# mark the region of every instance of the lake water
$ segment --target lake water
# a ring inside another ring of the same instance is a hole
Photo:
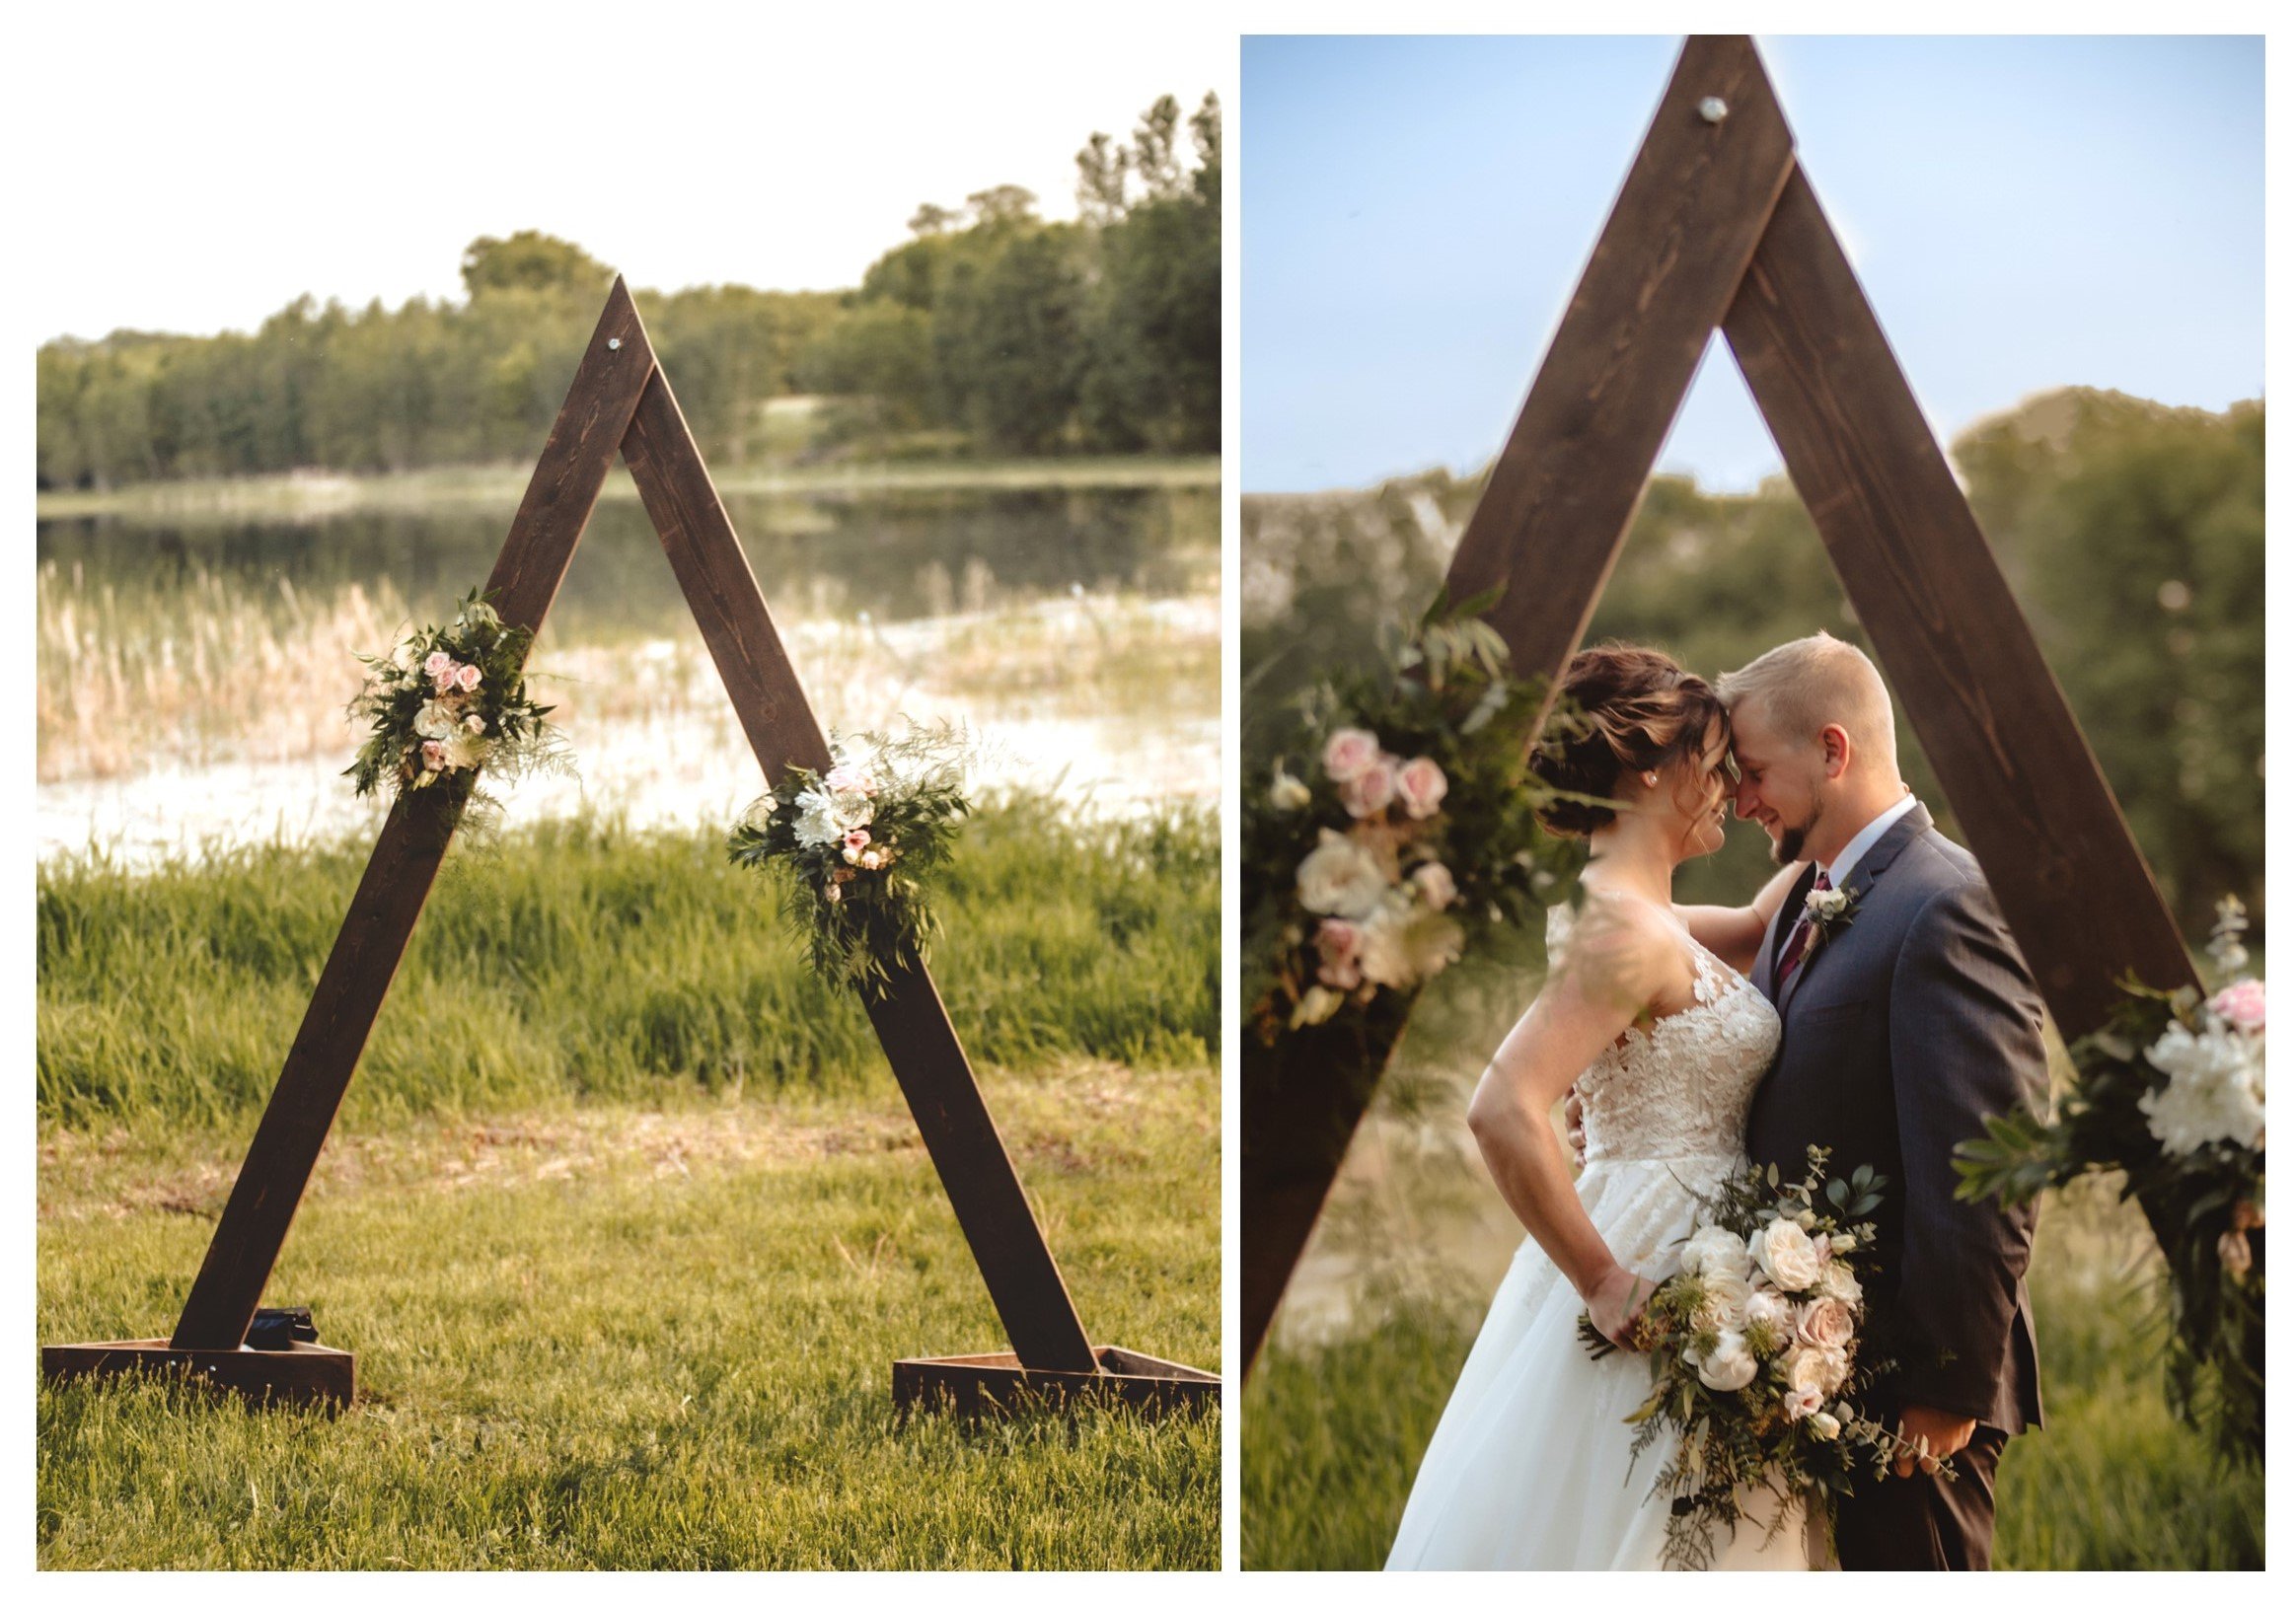
[[[976,790],[1033,790],[1066,812],[1139,809],[1172,798],[1213,802],[1219,786],[1218,492],[1189,489],[917,491],[836,496],[728,497],[727,506],[820,719],[835,731],[886,727],[902,718],[961,720],[983,740]],[[271,839],[307,841],[372,833],[383,813],[340,776],[359,739],[340,713],[361,676],[351,651],[387,649],[407,620],[439,619],[490,569],[510,513],[460,508],[434,515],[353,514],[306,523],[160,525],[92,519],[41,524],[40,771],[37,822],[41,859],[97,847],[130,863]],[[510,821],[594,809],[663,828],[727,822],[764,784],[641,507],[609,499],[596,512],[529,663],[572,747],[578,777],[528,780],[506,795]]]

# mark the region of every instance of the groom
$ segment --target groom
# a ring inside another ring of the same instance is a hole
[[[1767,931],[1751,977],[1782,1015],[1782,1043],[1751,1103],[1745,1135],[1751,1160],[1799,1175],[1811,1144],[1830,1147],[1829,1171],[1842,1176],[1867,1163],[1887,1178],[1867,1337],[1901,1364],[1867,1401],[1871,1412],[1954,1466],[1953,1482],[1919,1471],[1910,1459],[1838,1503],[1837,1544],[1845,1568],[1987,1568],[1991,1558],[1994,1471],[2007,1436],[2041,1424],[2031,1308],[2024,1282],[2035,1212],[1955,1201],[1954,1147],[1982,1133],[1985,1120],[2046,1093],[2040,1005],[2027,968],[1972,855],[1941,835],[1899,776],[1890,704],[1879,672],[1859,649],[1822,633],[1782,645],[1716,683],[1730,713],[1738,767],[1737,816],[1763,826],[1778,863],[1809,863]]]

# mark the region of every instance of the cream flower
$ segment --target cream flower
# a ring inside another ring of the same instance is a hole
[[[1742,1240],[1733,1231],[1709,1223],[1697,1229],[1683,1248],[1680,1260],[1682,1270],[1707,1275],[1743,1277],[1749,1265],[1749,1260]]]
[[[1423,901],[1432,910],[1441,912],[1453,904],[1457,897],[1455,881],[1448,867],[1438,861],[1423,864],[1412,872],[1412,881],[1419,888]]]
[[[1311,793],[1305,783],[1285,771],[1279,766],[1270,787],[1269,802],[1278,811],[1296,811],[1307,805],[1311,798]]]
[[[2234,1030],[2222,1016],[2210,1014],[2197,1034],[2175,1022],[2146,1053],[2146,1058],[2169,1078],[2169,1083],[2142,1096],[2137,1104],[2166,1154],[2183,1156],[2216,1141],[2251,1147],[2260,1146],[2264,1130],[2263,1040],[2260,1035]]]
[[[1290,1020],[1290,1027],[1296,1028],[1317,1025],[1327,1020],[1338,1011],[1345,998],[1343,994],[1319,985],[1310,987],[1296,1004]]]
[[[1749,1253],[1766,1275],[1781,1288],[1794,1292],[1805,1290],[1816,1282],[1822,1269],[1809,1235],[1800,1224],[1790,1219],[1780,1218],[1747,1240]]]
[[[1710,1389],[1722,1392],[1733,1392],[1743,1389],[1756,1375],[1759,1365],[1746,1346],[1743,1337],[1734,1332],[1725,1332],[1718,1338],[1713,1353],[1695,1364],[1700,1381]],[[1685,1360],[1693,1360],[1686,1349]]]
[[[1320,831],[1320,843],[1300,862],[1296,875],[1300,904],[1310,912],[1362,919],[1378,907],[1388,886],[1378,860],[1351,838],[1327,829]]]
[[[412,727],[415,734],[424,740],[444,740],[454,733],[458,726],[458,720],[453,712],[436,700],[424,702],[413,718]]]
[[[1853,1308],[1862,1302],[1862,1287],[1853,1270],[1845,1263],[1837,1259],[1826,1264],[1819,1275],[1817,1286],[1821,1294]]]
[[[1849,1307],[1838,1299],[1822,1296],[1803,1306],[1795,1326],[1795,1337],[1805,1345],[1835,1349],[1845,1348],[1855,1334],[1855,1319]]]

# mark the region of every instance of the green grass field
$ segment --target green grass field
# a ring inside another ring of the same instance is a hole
[[[1997,1477],[1997,1566],[2022,1568],[2192,1568],[2260,1566],[2264,1556],[2261,1468],[2226,1469],[2169,1416],[2159,1383],[2157,1333],[2148,1326],[2156,1263],[2137,1220],[2092,1193],[2052,1201],[2040,1227],[2032,1274],[2048,1427],[2011,1443]],[[1484,1310],[1481,1302],[1406,1298],[1385,1321],[1321,1346],[1271,1346],[1243,1391],[1242,1545],[1247,1568],[1363,1568],[1381,1565],[1419,1461]]]
[[[773,915],[770,885],[722,865],[716,842],[575,825],[519,832],[457,857],[430,904],[265,1298],[313,1307],[322,1338],[357,1353],[362,1404],[337,1419],[255,1411],[152,1382],[42,1389],[37,1408],[38,1558],[45,1567],[1211,1567],[1219,1558],[1219,1422],[1088,1411],[977,1425],[892,1419],[890,1361],[1002,1346],[993,1309],[858,1006],[816,987]],[[1209,1045],[1217,1022],[1217,832],[1202,814],[1071,831],[1001,811],[980,818],[953,872],[937,977],[1091,1336],[1201,1366],[1219,1367],[1219,1085]],[[85,861],[40,872],[38,1338],[47,1342],[165,1334],[179,1309],[364,853],[267,851],[137,877]]]

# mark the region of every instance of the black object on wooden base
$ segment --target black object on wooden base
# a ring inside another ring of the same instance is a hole
[[[1858,618],[1987,877],[2061,1034],[2070,1040],[2106,1023],[2125,972],[2166,990],[2199,982],[2179,930],[1803,170],[1775,92],[1748,36],[1690,37],[1452,558],[1444,589],[1453,600],[1506,586],[1486,619],[1507,641],[1518,673],[1561,677],[1616,562],[1662,443],[1714,332],[1723,332]],[[1247,1375],[1384,1061],[1370,1079],[1300,1064],[1275,1084],[1246,1085],[1242,1103],[1242,1340]]]
[[[354,1359],[351,1352],[298,1340],[279,1349],[259,1349],[244,1346],[227,1349],[179,1348],[162,1339],[48,1346],[41,1349],[41,1374],[46,1380],[155,1372],[232,1390],[261,1403],[348,1407],[354,1395]]]
[[[504,624],[539,631],[617,454],[627,464],[769,785],[792,766],[826,770],[830,754],[746,557],[624,281],[617,278],[485,588]],[[247,1360],[305,1354],[244,1349],[261,1293],[468,797],[468,784],[445,796],[403,795],[390,813],[333,948],[171,1341],[43,1349],[43,1374],[60,1378],[99,1369],[70,1351],[135,1351],[112,1365],[187,1365],[182,1358],[207,1358],[208,1376],[239,1389],[245,1372],[285,1398],[296,1393]],[[926,965],[916,954],[895,967],[891,992],[867,1010],[1016,1355],[949,1360],[997,1364],[1016,1382],[1050,1374],[1125,1401],[1157,1391],[1151,1380],[1218,1380],[1187,1368],[1089,1343]],[[340,1357],[340,1400],[349,1400],[349,1356]],[[1047,1398],[1065,1399],[1076,1385],[1044,1383]]]
[[[900,1359],[893,1363],[894,1404],[903,1415],[919,1408],[951,1410],[961,1417],[1008,1416],[1033,1404],[1060,1406],[1087,1397],[1151,1413],[1200,1411],[1219,1400],[1221,1380],[1216,1374],[1114,1346],[1093,1347],[1096,1366],[1090,1373],[1023,1367],[1011,1352]]]

